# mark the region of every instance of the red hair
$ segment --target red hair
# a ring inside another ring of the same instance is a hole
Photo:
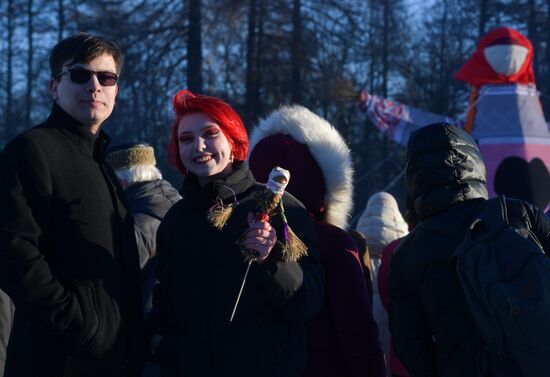
[[[246,160],[249,145],[247,133],[241,118],[233,108],[223,101],[217,98],[203,95],[194,94],[187,90],[180,90],[176,94],[173,100],[173,109],[176,115],[176,118],[172,126],[171,136],[168,146],[168,156],[170,161],[183,175],[187,175],[187,170],[181,161],[179,153],[178,126],[181,120],[185,115],[192,113],[203,113],[209,116],[218,125],[230,144],[232,155],[235,161],[242,161]]]

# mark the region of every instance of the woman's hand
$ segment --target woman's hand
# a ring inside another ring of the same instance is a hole
[[[260,264],[264,262],[275,245],[277,240],[276,232],[271,226],[269,222],[263,221],[256,221],[253,213],[249,213],[248,216],[249,229],[246,234],[242,245],[247,248],[259,252],[256,261]]]

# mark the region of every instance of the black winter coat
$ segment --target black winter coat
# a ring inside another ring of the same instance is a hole
[[[306,340],[304,330],[304,322],[315,315],[321,306],[324,294],[323,286],[324,276],[315,244],[315,233],[312,221],[304,207],[288,193],[284,195],[283,200],[289,224],[309,249],[308,254],[297,262],[282,262],[280,246],[276,246],[262,265],[252,264],[233,323],[229,321],[247,265],[236,242],[248,227],[247,214],[256,212],[254,193],[265,186],[256,183],[245,162],[234,163],[235,170],[228,177],[215,181],[201,189],[193,175],[188,176],[181,191],[183,199],[172,207],[159,227],[157,243],[159,258],[159,302],[157,308],[161,317],[156,330],[166,336],[158,347],[157,356],[167,376],[258,377],[299,376],[306,366]],[[207,210],[221,198],[226,204],[234,201],[231,189],[235,193],[238,204],[225,227],[219,231],[207,222]],[[269,220],[277,231],[278,239],[283,240],[282,222],[278,215]]]
[[[109,139],[102,130],[96,137],[55,104],[52,113],[46,122],[22,134],[7,145],[0,156],[0,287],[13,299],[16,308],[12,338],[7,355],[6,376],[108,376],[137,375],[143,358],[142,314],[139,287],[139,267],[132,220],[122,200],[123,194],[114,174],[104,163],[104,151]]]
[[[475,141],[462,131],[453,127],[439,124],[434,126],[428,126],[412,134],[408,147],[407,180],[407,191],[414,204],[414,210],[421,221],[400,244],[393,255],[389,276],[390,328],[396,354],[413,377],[477,377],[479,358],[482,354],[480,337],[458,284],[450,267],[449,259],[463,239],[466,229],[486,198],[485,169]],[[528,203],[508,198],[509,219],[525,226],[530,221],[530,227],[546,251],[550,251],[550,224],[542,212]]]

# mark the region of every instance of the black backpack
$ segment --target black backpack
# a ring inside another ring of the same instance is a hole
[[[474,218],[466,232],[465,238],[451,257],[451,262],[463,292],[465,300],[478,329],[483,345],[483,353],[481,359],[485,367],[489,367],[495,376],[529,377],[550,375],[550,259],[545,254],[538,240],[531,232],[528,218],[509,222],[506,199],[502,196],[484,202],[481,210]],[[528,223],[522,227],[517,224]]]

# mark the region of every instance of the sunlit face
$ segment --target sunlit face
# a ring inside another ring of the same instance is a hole
[[[112,113],[115,103],[115,99],[118,92],[118,84],[111,86],[101,86],[96,75],[92,75],[88,82],[82,84],[72,82],[69,74],[65,74],[56,79],[50,80],[50,91],[56,103],[73,118],[88,128],[95,134],[101,125]],[[87,70],[98,72],[104,72],[102,71],[117,73],[116,66],[114,59],[110,54],[102,54],[88,63],[77,63],[69,66],[68,64],[64,65],[62,71],[65,71],[71,68],[83,68]]]
[[[194,174],[198,177],[210,177],[218,174],[225,175],[232,171],[231,156],[231,145],[222,131],[219,125],[214,122],[209,116],[203,113],[191,113],[182,117],[178,125],[178,141],[180,158],[182,163],[188,171]]]

